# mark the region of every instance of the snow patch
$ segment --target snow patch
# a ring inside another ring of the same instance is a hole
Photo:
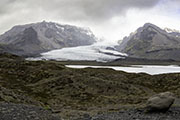
[[[63,31],[64,31],[64,27],[62,27],[58,24],[55,24],[56,28],[61,29]]]
[[[60,32],[58,31],[55,33],[60,34]]]
[[[87,31],[86,34],[90,36],[94,34],[90,31]]]
[[[175,29],[165,28],[164,30],[168,33],[174,33],[172,32],[180,33],[180,31]]]
[[[85,28],[81,27],[83,28],[78,28],[82,30],[82,33],[84,33],[90,36],[94,35],[93,34],[93,32],[89,29],[91,28],[83,27]]]

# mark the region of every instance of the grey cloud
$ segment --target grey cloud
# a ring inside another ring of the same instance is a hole
[[[117,37],[122,29],[122,34],[124,35],[126,31],[133,32],[132,27],[136,28],[145,22],[151,22],[150,18],[157,12],[157,16],[163,14],[174,17],[172,14],[177,11],[180,0],[0,0],[0,34],[8,30],[15,25],[24,24],[35,22],[39,22],[43,20],[59,22],[59,23],[72,24],[74,25],[91,27],[94,32],[101,36],[111,36],[107,38],[117,36],[114,34],[118,33]],[[126,12],[130,9],[134,9],[132,8],[137,8],[141,10],[133,10],[126,15]],[[111,18],[115,17],[118,16],[120,17],[111,20]],[[148,11],[143,11],[146,9],[152,9]],[[136,14],[137,11],[141,13],[136,15]],[[127,28],[132,25],[131,29]],[[145,17],[143,16],[147,16],[147,20]],[[161,14],[161,10],[163,10]],[[161,24],[161,19],[160,22]]]
[[[15,5],[19,4],[18,1],[19,0],[1,0],[0,3],[0,15],[8,14],[9,13],[14,12],[15,8],[18,6]]]
[[[57,14],[55,15],[60,16],[65,20],[105,20],[117,15],[125,13],[126,10],[133,7],[142,8],[149,8],[157,4],[160,0],[2,0],[4,1],[0,1],[0,14],[2,14],[8,12],[14,12],[14,9],[20,10],[27,9],[34,11],[36,13],[36,9],[40,9],[44,12],[52,12],[52,14]],[[12,5],[16,4],[18,8]]]
[[[8,8],[11,2],[9,0],[5,1],[7,0],[3,1],[0,1],[0,14],[5,14],[6,12],[7,10],[8,12]]]
[[[97,20],[108,19],[112,17],[117,15],[122,14],[128,9],[132,7],[143,8],[149,8],[157,4],[160,0],[56,0],[52,1],[52,4],[48,4],[49,1],[45,0],[44,2],[43,0],[43,5],[40,7],[43,7],[43,9],[49,11],[53,10],[58,11],[58,15],[62,16],[66,19],[75,19],[79,20],[84,19]]]

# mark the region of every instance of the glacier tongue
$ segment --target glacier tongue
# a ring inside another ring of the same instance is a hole
[[[108,47],[110,48],[109,45],[104,44],[100,43],[98,43],[88,46],[82,46],[76,47],[66,48],[55,50],[54,50],[44,53],[40,54],[43,56],[35,59],[40,59],[55,60],[64,61],[68,60],[77,61],[91,61],[106,62],[121,58],[123,59],[124,58],[127,56],[126,54],[118,52],[114,50],[113,49],[113,47],[111,47],[112,49],[105,49]]]

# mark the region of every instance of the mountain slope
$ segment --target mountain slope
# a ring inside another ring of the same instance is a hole
[[[89,45],[93,44],[96,40],[95,36],[93,34],[89,29],[77,27],[75,26],[66,25],[62,25],[55,23],[42,21],[44,22],[16,26],[2,35],[0,37],[0,42],[1,46],[3,45],[10,46],[14,46],[12,47],[16,49],[6,51],[8,52],[10,51],[11,53],[19,55],[34,55],[51,50],[58,49],[66,47],[71,47]]]
[[[130,57],[142,58],[151,59],[167,59],[180,60],[180,37],[179,35],[180,33],[173,31],[169,32],[171,31],[164,30],[152,24],[148,23],[147,23],[129,36],[130,37],[125,37],[118,48],[119,48],[119,51],[127,53]]]

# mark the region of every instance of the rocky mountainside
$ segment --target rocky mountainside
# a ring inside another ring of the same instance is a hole
[[[10,30],[0,36],[0,50],[3,51],[12,53],[18,55],[23,55],[27,56],[34,55],[51,50],[58,49],[66,47],[71,47],[89,45],[95,43],[96,39],[92,32],[87,28],[82,28],[74,26],[66,25],[62,25],[55,23],[42,21],[44,22],[30,24],[24,25],[19,25],[14,27]]]
[[[155,25],[148,23],[136,30],[135,32],[130,34],[130,36],[124,38],[123,40],[118,47],[119,51],[127,53],[130,57],[142,58],[149,59],[165,59],[180,60],[180,33],[176,30],[172,30],[167,28],[163,30]]]

